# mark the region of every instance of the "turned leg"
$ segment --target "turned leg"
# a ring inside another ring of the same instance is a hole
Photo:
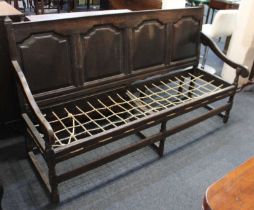
[[[59,196],[58,187],[58,183],[56,181],[55,164],[53,167],[52,165],[54,164],[51,164],[51,166],[49,166],[49,178],[51,189],[51,201],[54,203],[59,203],[60,199]]]
[[[164,146],[166,138],[167,137],[163,137],[159,142],[159,145],[154,144],[156,143],[151,144],[152,149],[153,149],[158,153],[160,157],[162,157],[164,153]],[[166,130],[166,125],[167,121],[161,123],[161,127],[160,132],[163,132],[163,134]],[[136,134],[139,138],[144,139],[148,138],[141,132],[137,132]]]
[[[25,134],[25,143],[27,154],[34,149],[32,148],[34,147],[30,136],[29,133],[28,128]]]
[[[159,142],[158,153],[160,157],[162,157],[164,153],[164,148],[166,137],[162,137],[164,138]],[[163,133],[166,131],[166,127],[167,121],[165,121],[161,123],[161,127],[160,132],[164,132]]]
[[[239,78],[241,70],[240,68],[236,68],[236,76],[233,84],[235,85],[235,90],[233,94],[233,95],[230,96],[228,102],[229,105],[230,103],[230,106],[228,110],[226,110],[225,115],[223,119],[223,122],[226,123],[228,122],[229,117],[231,109],[232,109],[233,103],[234,98],[237,90]]]
[[[230,96],[228,103],[230,103],[230,108],[228,110],[227,109],[223,118],[223,123],[227,123],[228,121],[231,109],[232,109],[233,101],[234,96]]]

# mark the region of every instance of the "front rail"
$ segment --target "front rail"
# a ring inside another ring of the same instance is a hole
[[[230,105],[231,104],[226,104],[221,106],[204,114],[200,115],[200,116],[185,122],[181,124],[163,132],[161,131],[158,133],[152,136],[148,137],[137,143],[129,145],[124,148],[114,151],[110,154],[106,156],[97,159],[85,165],[70,171],[64,173],[57,176],[57,182],[60,183],[65,181],[73,177],[79,176],[79,175],[96,168],[102,165],[107,163],[133,152],[146,146],[151,145],[157,142],[158,142],[164,138],[172,135],[183,130],[201,122],[209,118],[229,109]]]

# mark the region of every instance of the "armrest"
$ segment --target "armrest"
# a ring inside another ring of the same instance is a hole
[[[47,135],[48,139],[51,144],[54,143],[54,135],[53,130],[51,126],[45,118],[41,112],[31,92],[26,79],[22,70],[19,64],[16,60],[13,60],[12,62],[19,85],[20,83],[21,89],[26,99],[31,110],[37,119],[40,125],[41,127],[42,125],[43,130]]]
[[[202,32],[201,33],[201,41],[204,45],[209,46],[216,55],[227,64],[232,67],[240,70],[240,75],[243,77],[248,77],[249,73],[248,69],[242,65],[236,63],[226,57],[224,53],[220,50],[213,40],[208,37]]]

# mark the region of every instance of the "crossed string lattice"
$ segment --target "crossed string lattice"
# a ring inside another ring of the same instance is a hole
[[[157,82],[146,84],[142,88],[137,88],[133,91],[128,90],[124,93],[117,93],[106,96],[107,102],[97,97],[96,102],[85,101],[80,105],[73,104],[72,108],[64,107],[58,114],[54,111],[50,111],[50,117],[46,116],[50,123],[54,131],[55,141],[54,147],[64,146],[78,140],[90,137],[96,134],[110,129],[115,128],[141,118],[177,105],[189,101],[196,99],[217,91],[221,89],[223,85],[216,86],[213,84],[214,80],[208,81],[204,80],[202,75],[194,76],[196,75],[190,74],[187,76],[179,76],[172,79],[167,79]],[[190,84],[196,88],[189,89]]]

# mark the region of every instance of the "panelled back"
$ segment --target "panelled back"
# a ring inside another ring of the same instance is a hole
[[[105,26],[101,26],[95,27],[86,33],[81,35],[82,43],[82,51],[84,52],[83,59],[84,77],[84,81],[90,81],[107,77],[123,73],[123,58],[124,54],[123,49],[124,44],[123,41],[123,30],[122,30],[110,25]]]
[[[32,92],[38,101],[60,100],[68,95],[76,95],[80,93],[104,90],[132,82],[136,79],[140,79],[168,70],[189,66],[196,65],[199,58],[199,35],[201,28],[203,12],[203,8],[185,8],[187,9],[145,11],[74,18],[43,21],[31,21],[11,24],[7,29],[9,35],[16,44],[12,52],[12,58],[18,60],[22,67],[27,79]]]
[[[19,50],[19,54],[23,69],[25,70],[26,78],[28,79],[31,90],[35,93],[46,91],[63,87],[67,87],[73,84],[72,71],[72,63],[70,53],[70,44],[68,38],[62,37],[56,34],[45,32],[47,33],[36,34],[31,36],[18,45]]]
[[[152,20],[148,21],[143,21],[141,24],[134,28],[133,33],[133,69],[134,71],[149,67],[160,66],[164,66],[167,64],[166,57],[166,51],[167,49],[165,45],[167,37],[168,38],[166,29],[166,25],[162,23],[157,20]]]

